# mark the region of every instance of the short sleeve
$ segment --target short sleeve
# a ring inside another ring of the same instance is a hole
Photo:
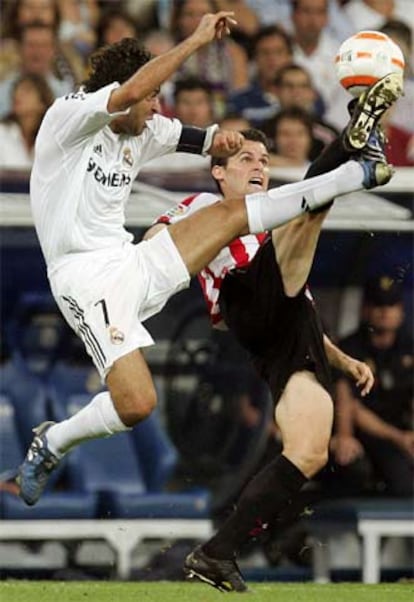
[[[63,145],[73,145],[92,135],[109,123],[117,116],[128,113],[129,109],[125,111],[114,113],[109,113],[107,108],[110,96],[113,90],[119,87],[119,83],[114,82],[92,93],[87,93],[80,89],[79,91],[60,98],[54,103],[48,113],[49,124],[55,133],[58,142]]]

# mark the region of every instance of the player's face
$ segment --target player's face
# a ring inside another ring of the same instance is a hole
[[[228,159],[226,166],[215,166],[213,169],[213,176],[219,183],[224,194],[227,198],[231,196],[244,196],[245,194],[263,191],[267,190],[269,182],[269,155],[263,143],[257,141],[245,140],[242,149],[236,154]]]
[[[158,96],[159,91],[157,90],[142,100],[131,107],[128,115],[117,119],[117,129],[122,132],[132,136],[139,135],[144,130],[146,122],[152,119],[154,115],[160,111],[160,104]]]

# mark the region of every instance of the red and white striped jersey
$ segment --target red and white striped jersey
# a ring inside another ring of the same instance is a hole
[[[231,270],[244,267],[251,261],[266,238],[266,232],[255,235],[246,235],[232,241],[228,246],[224,247],[208,266],[199,273],[198,277],[208,308],[212,324],[215,328],[226,328],[219,308],[218,301],[221,285],[226,274]],[[209,193],[201,193],[189,197],[157,219],[155,223],[174,223],[187,217],[199,209],[222,201],[216,195]]]

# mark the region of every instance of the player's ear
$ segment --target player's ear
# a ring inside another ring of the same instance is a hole
[[[214,165],[211,171],[211,173],[214,179],[219,181],[223,179],[223,166],[219,165]]]

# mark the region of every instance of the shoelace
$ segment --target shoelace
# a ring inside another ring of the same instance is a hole
[[[36,456],[40,456],[42,460],[42,465],[48,473],[56,466],[57,462],[52,453],[47,450],[44,445],[41,437],[35,437],[30,447],[28,457],[29,461],[33,461]]]

